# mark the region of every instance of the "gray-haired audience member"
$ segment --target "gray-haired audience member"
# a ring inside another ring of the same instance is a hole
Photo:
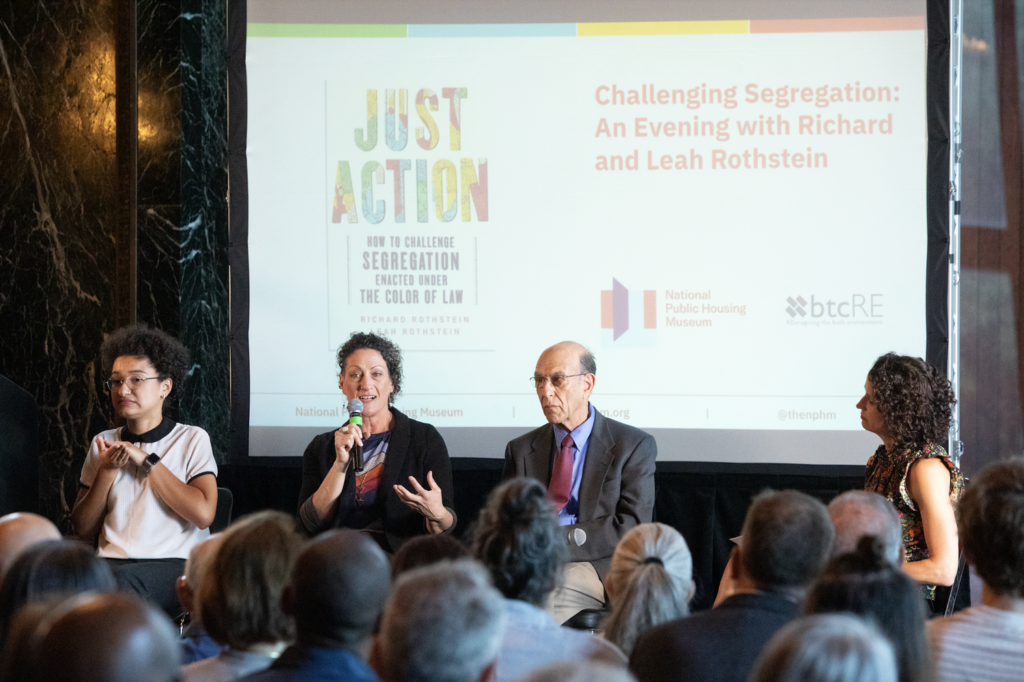
[[[222,534],[214,534],[194,546],[190,551],[185,564],[184,574],[177,579],[175,587],[179,601],[191,619],[188,625],[181,634],[182,656],[182,665],[187,665],[194,662],[207,659],[218,655],[221,647],[208,635],[201,622],[196,601],[200,589],[202,577],[213,558],[222,540]]]
[[[55,525],[46,518],[36,514],[19,512],[5,515],[0,518],[0,580],[2,580],[7,570],[23,551],[36,544],[47,541],[61,539],[61,534]]]
[[[938,682],[1006,682],[1024,679],[1024,459],[1015,458],[985,467],[971,482],[958,505],[959,526],[965,556],[982,582],[982,604],[961,611],[948,618],[929,620],[927,627]]]
[[[534,479],[519,477],[504,482],[491,493],[474,529],[474,554],[489,570],[495,586],[506,598],[507,623],[496,667],[496,682],[510,682],[520,679],[536,669],[558,662],[596,660],[624,666],[626,658],[609,643],[590,634],[561,627],[543,608],[551,597],[567,554],[567,548],[556,511],[543,485]]]
[[[640,637],[630,658],[630,668],[640,682],[659,682],[686,678],[689,682],[734,682],[745,680],[764,645],[779,629],[798,617],[800,600],[820,573],[830,554],[834,533],[826,505],[807,494],[791,491],[767,491],[755,497],[743,523],[743,544],[733,549],[734,593],[714,609],[655,627]]]
[[[767,644],[750,677],[748,682],[897,682],[896,663],[892,647],[884,637],[866,623],[855,616],[847,614],[831,614],[806,617],[786,626]]]
[[[183,682],[225,682],[267,668],[294,638],[294,622],[282,611],[282,593],[289,580],[292,566],[302,546],[302,539],[295,530],[295,522],[291,516],[275,511],[263,511],[244,517],[227,529],[202,581],[198,604],[201,620],[209,635],[223,647],[219,655],[182,667]]]
[[[875,536],[882,541],[885,558],[899,568],[904,561],[904,550],[902,540],[902,529],[899,517],[893,505],[879,494],[861,490],[852,490],[840,494],[829,503],[828,508],[835,530],[835,539],[832,552],[833,557],[855,551],[861,538],[866,535]]]
[[[387,558],[376,542],[366,535],[352,530],[332,530],[319,535],[304,548],[296,560],[291,579],[282,596],[282,610],[294,618],[296,641],[267,669],[242,679],[263,682],[296,682],[309,680],[348,682],[378,682],[377,677],[365,661],[372,643],[372,632],[384,604],[390,584],[390,572]]]
[[[113,574],[106,562],[95,555],[91,549],[79,542],[58,540],[39,543],[24,551],[10,567],[0,585],[0,646],[5,639],[12,620],[19,608],[27,604],[55,598],[62,599],[86,592],[115,592],[117,587]]]
[[[806,614],[815,614],[839,612],[853,613],[872,623],[893,644],[898,666],[898,679],[902,682],[929,682],[932,678],[925,634],[926,609],[919,584],[911,578],[885,556],[883,541],[876,536],[862,536],[855,551],[833,557],[810,592],[805,603]]]
[[[398,579],[386,605],[374,657],[380,677],[384,682],[486,682],[493,673],[504,628],[504,600],[491,584],[486,571],[473,560],[464,559],[454,562],[444,562],[406,572]]]
[[[695,591],[692,575],[692,558],[685,540],[679,532],[669,526],[659,523],[644,523],[630,530],[619,542],[615,550],[605,582],[613,614],[604,622],[604,635],[607,640],[617,645],[628,657],[640,635],[656,625],[687,616],[689,612],[688,603]]]
[[[541,669],[527,677],[521,682],[635,682],[635,678],[624,668],[595,662],[575,662],[557,664]]]
[[[165,614],[133,594],[114,593],[99,595],[83,595],[66,601],[38,626],[35,635],[35,682],[171,682],[178,679],[180,651],[172,625]]]

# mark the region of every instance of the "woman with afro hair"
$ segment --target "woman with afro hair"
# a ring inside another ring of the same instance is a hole
[[[191,548],[209,536],[217,505],[217,468],[208,434],[202,428],[179,424],[164,415],[164,403],[172,391],[181,387],[191,364],[188,351],[176,338],[138,323],[114,331],[101,346],[101,360],[114,410],[126,422],[125,426],[100,432],[93,440],[82,469],[79,492],[70,518],[76,534],[86,541],[97,541],[98,555],[109,560],[120,588],[133,590],[175,616],[179,610],[174,586]]]
[[[949,381],[932,366],[918,358],[890,353],[878,358],[868,375],[865,385],[865,394],[857,404],[863,428],[879,436],[883,443],[867,463],[865,489],[883,495],[895,506],[901,521],[905,554],[904,572],[921,584],[932,609],[936,585],[952,585],[958,568],[958,539],[954,507],[964,488],[963,477],[940,443],[947,441],[954,399]]]

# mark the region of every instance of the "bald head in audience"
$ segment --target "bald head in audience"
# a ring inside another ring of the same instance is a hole
[[[0,517],[0,582],[8,569],[23,551],[39,543],[52,540],[61,540],[61,534],[55,525],[44,517],[31,513],[13,513]]]
[[[36,633],[36,682],[173,682],[179,678],[180,653],[175,632],[165,615],[133,594],[117,593],[78,597],[64,603],[52,616],[41,624]]]
[[[896,566],[902,565],[904,558],[902,539],[902,528],[897,512],[891,503],[879,494],[860,490],[850,490],[838,496],[827,506],[835,529],[835,536],[832,552],[833,556],[855,551],[861,538],[868,535],[877,537],[882,543],[885,558]]]
[[[282,598],[283,610],[294,618],[298,643],[309,646],[349,649],[365,659],[368,652],[372,631],[383,609],[390,585],[390,566],[385,554],[373,540],[361,533],[345,530],[337,530],[320,535],[301,552],[292,571],[291,581]]]

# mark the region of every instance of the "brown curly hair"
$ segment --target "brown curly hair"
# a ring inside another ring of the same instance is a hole
[[[952,414],[952,407],[956,402],[950,383],[935,367],[919,358],[888,353],[878,358],[868,374],[873,390],[878,409],[889,432],[898,446],[923,446],[929,443],[942,443],[947,440]]]
[[[120,356],[146,357],[161,379],[169,378],[173,380],[172,391],[180,390],[191,368],[191,361],[188,349],[177,339],[162,330],[151,328],[141,322],[120,328],[111,333],[101,345],[100,353],[104,375],[110,375],[115,360]]]

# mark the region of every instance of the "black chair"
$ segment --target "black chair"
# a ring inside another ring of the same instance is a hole
[[[229,489],[221,487],[216,488],[218,492],[217,505],[214,520],[210,527],[211,534],[220,532],[224,530],[230,525],[232,517],[233,499],[233,494]]]

